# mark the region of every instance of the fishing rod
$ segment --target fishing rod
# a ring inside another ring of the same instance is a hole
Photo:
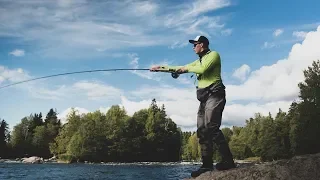
[[[69,75],[73,74],[88,73],[96,72],[109,71],[143,71],[160,72],[164,72],[171,73],[171,76],[176,79],[177,78],[179,77],[179,74],[174,71],[176,70],[172,69],[169,69],[162,66],[160,69],[155,70],[151,70],[147,68],[127,68],[109,69],[101,69],[91,70],[79,71],[64,73],[56,74],[45,76],[35,78],[22,81],[2,86],[0,88],[1,89],[15,85],[23,83],[37,80],[42,79],[59,76]]]

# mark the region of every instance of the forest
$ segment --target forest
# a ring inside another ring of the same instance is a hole
[[[165,106],[158,107],[154,98],[148,108],[136,112],[130,117],[124,109],[114,105],[106,112],[95,111],[91,113],[80,115],[73,110],[67,117],[67,123],[62,124],[57,116],[57,111],[51,108],[44,118],[41,113],[35,113],[22,118],[20,122],[14,126],[12,132],[9,132],[9,125],[4,119],[0,119],[0,158],[17,158],[33,156],[48,158],[55,156],[59,159],[70,162],[125,162],[154,161],[161,162],[198,161],[201,157],[196,132],[184,132],[175,124],[173,120],[167,117]],[[320,141],[316,139],[320,136],[320,60],[313,62],[311,66],[304,70],[304,81],[298,84],[299,90],[299,99],[291,103],[288,113],[279,109],[275,117],[270,114],[265,116],[258,112],[252,117],[246,120],[244,126],[238,127],[223,128],[222,130],[227,139],[235,159],[258,158],[264,161],[269,161],[293,157],[293,156],[320,152]],[[219,155],[216,150],[214,159],[219,160]]]

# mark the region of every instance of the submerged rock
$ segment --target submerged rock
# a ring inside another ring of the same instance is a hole
[[[316,154],[311,154],[293,157],[292,159],[278,160],[279,161],[268,162],[261,164],[244,165],[237,168],[225,171],[213,171],[204,173],[196,178],[184,179],[187,180],[233,180],[260,180],[258,179],[267,180],[311,180],[320,179],[320,153]]]

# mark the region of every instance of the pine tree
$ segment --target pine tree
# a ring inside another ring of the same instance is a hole
[[[1,120],[0,118],[1,121],[0,122],[1,122],[0,127],[0,157],[6,157],[7,155],[7,146],[9,135],[8,125],[5,120]]]

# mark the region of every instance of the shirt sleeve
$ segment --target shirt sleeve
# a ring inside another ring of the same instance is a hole
[[[183,67],[187,68],[188,67],[195,66],[198,60],[195,61],[190,63],[183,66],[179,65],[181,66],[162,66],[161,65],[162,69],[170,70],[174,70],[175,71]]]
[[[192,72],[198,74],[203,74],[206,70],[211,68],[213,66],[219,63],[220,63],[220,56],[217,52],[213,51],[206,56],[208,57],[203,58],[203,59],[200,64],[196,65],[192,65],[193,63],[188,64],[190,65],[184,66],[187,68],[188,72]]]
[[[198,61],[200,60],[195,60],[195,61],[185,65],[184,67],[187,68],[196,66],[197,61]]]
[[[163,70],[167,70],[167,71],[171,70],[175,71],[184,66],[170,66],[165,65],[161,66],[162,71]]]

